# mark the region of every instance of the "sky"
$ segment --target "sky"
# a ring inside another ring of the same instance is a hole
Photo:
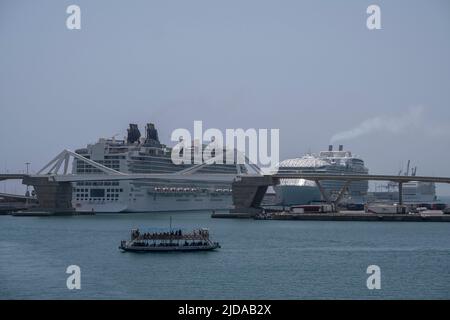
[[[170,145],[170,133],[177,128],[193,129],[193,120],[202,120],[205,128],[280,128],[280,159],[286,159],[326,149],[329,143],[341,144],[364,159],[371,173],[397,174],[409,158],[418,168],[417,175],[450,176],[450,2],[446,0],[345,1],[323,0],[199,0],[103,1],[62,0],[46,1],[0,0],[0,172],[24,171],[26,162],[31,162],[31,171],[36,172],[64,148],[73,150],[94,142],[100,137],[124,137],[128,123],[138,123],[142,132],[146,122],[155,122],[163,143]],[[76,3],[81,9],[81,30],[68,30],[66,7]],[[369,30],[366,25],[368,5],[377,4],[381,10],[381,30]],[[438,193],[450,195],[450,186],[439,186]],[[0,191],[13,187],[3,182]]]

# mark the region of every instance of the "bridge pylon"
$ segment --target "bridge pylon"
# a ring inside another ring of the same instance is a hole
[[[76,159],[90,165],[95,168],[102,172],[107,174],[122,175],[123,173],[107,167],[87,158],[67,149],[65,149],[43,167],[42,169],[37,172],[37,175],[57,175],[61,173],[65,175],[69,174],[69,165],[71,160]]]

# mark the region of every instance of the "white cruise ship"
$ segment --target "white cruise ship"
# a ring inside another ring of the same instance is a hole
[[[364,162],[361,158],[353,156],[350,151],[344,151],[342,144],[337,151],[333,151],[333,146],[330,145],[328,151],[321,151],[318,155],[308,154],[299,158],[289,159],[282,161],[279,166],[279,172],[296,173],[294,172],[311,173],[348,174],[368,174],[368,169],[364,166]],[[320,191],[315,182],[303,179],[281,179],[279,185],[275,186],[276,198],[276,202],[281,205],[290,205],[309,204],[312,202],[323,201]],[[364,203],[367,195],[368,185],[368,181],[355,181],[350,184],[347,191],[344,196],[343,201],[345,203],[359,204]],[[335,199],[345,182],[341,181],[322,181],[321,185],[331,200]]]
[[[231,209],[232,205],[231,180],[220,181],[208,179],[208,174],[228,174],[233,175],[246,172],[246,167],[242,165],[228,164],[207,164],[196,171],[196,175],[206,175],[204,180],[195,180],[169,181],[153,179],[126,181],[87,181],[73,183],[73,192],[72,203],[75,210],[83,212],[139,212]],[[173,173],[190,168],[195,165],[175,165],[171,159],[171,148],[160,143],[158,133],[153,124],[149,123],[146,127],[146,135],[142,139],[137,124],[130,124],[127,137],[123,140],[109,139],[100,139],[94,144],[89,144],[86,148],[78,149],[76,153],[107,167],[125,173]],[[73,174],[86,174],[99,173],[98,169],[80,160],[74,159],[72,170]]]

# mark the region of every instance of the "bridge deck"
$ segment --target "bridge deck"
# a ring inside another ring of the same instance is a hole
[[[11,174],[0,174],[0,180],[21,180],[28,177],[48,177],[50,181],[66,182],[87,181],[122,180],[141,180],[145,179],[166,180],[190,180],[195,181],[197,180],[224,181],[222,180],[231,181],[237,176],[233,174],[143,174],[129,174],[123,173],[119,175],[113,174],[97,174],[75,175],[71,174],[31,175],[16,173]],[[370,174],[366,175],[346,174],[337,175],[333,174],[296,173],[295,173],[274,173],[271,177],[277,179],[302,179],[315,181],[328,180],[359,181],[367,180],[374,181],[412,182],[413,181],[443,183],[450,183],[450,177],[416,176],[384,175],[376,175]],[[254,175],[243,175],[246,177],[262,177],[256,174]]]
[[[340,175],[332,174],[323,174],[301,173],[277,173],[273,175],[274,178],[283,179],[294,179],[319,180],[333,180],[356,181],[362,181],[366,180],[375,181],[382,181],[405,182],[417,181],[424,182],[450,183],[450,177],[443,177],[421,176],[411,176],[389,175],[364,175],[344,174]]]
[[[21,180],[29,175],[25,174],[22,174],[14,173],[12,174],[0,174],[0,181],[5,180]]]

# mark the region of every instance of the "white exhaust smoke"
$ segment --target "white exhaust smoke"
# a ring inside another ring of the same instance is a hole
[[[407,113],[403,115],[394,117],[380,116],[368,119],[364,121],[357,126],[349,130],[340,132],[333,135],[331,139],[331,143],[344,140],[349,140],[357,138],[361,136],[377,132],[388,132],[394,134],[398,134],[404,132],[409,128],[420,125],[424,108],[422,107],[415,107],[409,109]]]

